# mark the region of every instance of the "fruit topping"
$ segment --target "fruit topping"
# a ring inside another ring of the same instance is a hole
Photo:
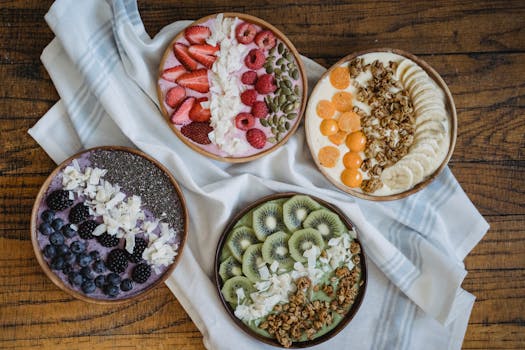
[[[55,211],[60,211],[68,208],[73,205],[73,200],[70,199],[70,192],[63,190],[54,190],[46,199],[46,203],[49,208]]]
[[[276,39],[273,33],[269,30],[263,30],[257,34],[255,38],[255,42],[260,49],[265,50],[269,50],[273,48],[276,44]]]
[[[104,262],[101,260],[94,262],[92,266],[93,270],[97,273],[103,273],[106,271],[106,267]]]
[[[209,108],[203,108],[201,104],[203,102],[209,101],[208,100],[208,98],[204,97],[196,100],[189,112],[189,117],[192,121],[201,122],[206,122],[210,120],[211,116],[211,112]]]
[[[251,114],[255,117],[258,118],[264,118],[268,115],[269,111],[268,107],[264,101],[255,101],[252,106]]]
[[[110,285],[118,286],[121,282],[121,277],[116,273],[109,273],[106,277],[106,282]]]
[[[84,279],[80,272],[76,271],[71,271],[68,275],[68,279],[71,284],[75,286],[79,286],[83,283]]]
[[[260,129],[252,128],[253,129],[249,129],[246,133],[246,138],[248,142],[249,142],[251,146],[257,149],[261,149],[265,146],[266,142],[266,137],[265,133],[261,130]]]
[[[70,245],[70,250],[75,254],[79,254],[83,253],[86,249],[86,246],[84,242],[80,241],[73,241]]]
[[[197,26],[191,26],[185,29],[184,34],[185,38],[187,39],[190,44],[203,44],[205,43],[207,38],[211,36],[211,31],[208,27],[195,25]]]
[[[91,256],[89,254],[85,253],[80,253],[82,254],[77,255],[77,262],[79,266],[83,267],[87,266],[91,264],[93,260]]]
[[[246,249],[242,259],[242,272],[249,280],[253,282],[257,282],[261,280],[261,276],[259,272],[259,267],[265,263],[263,259],[262,253],[262,249],[263,243],[252,245]]]
[[[194,71],[182,74],[176,81],[180,85],[201,93],[207,93],[209,90],[209,84],[207,70],[205,69],[199,69]]]
[[[347,147],[352,151],[357,152],[363,151],[365,149],[366,143],[366,138],[364,134],[360,131],[355,131],[357,132],[353,132],[347,136],[346,143]]]
[[[295,231],[288,241],[289,250],[292,258],[299,262],[306,262],[307,258],[304,256],[304,252],[309,249],[311,249],[314,245],[322,249],[324,248],[324,241],[322,236],[320,232],[312,228],[305,228],[300,230]]]
[[[53,227],[48,223],[46,222],[44,222],[39,225],[39,231],[44,235],[49,235],[53,233],[54,231]]]
[[[189,97],[184,100],[174,112],[171,117],[171,121],[172,123],[180,125],[181,124],[185,124],[191,121],[190,116],[189,118],[189,113],[193,106],[195,101],[195,97]]]
[[[253,284],[247,277],[241,276],[236,276],[227,280],[224,284],[221,290],[222,295],[224,296],[225,300],[235,305],[237,304],[238,300],[237,291],[242,288],[244,295],[248,295],[255,291]]]
[[[361,127],[360,120],[360,116],[354,112],[352,111],[348,111],[350,112],[345,112],[340,115],[338,119],[338,125],[339,129],[347,132],[351,132],[359,130]]]
[[[352,99],[352,94],[348,92],[344,91],[342,91],[335,93],[332,97],[332,102],[336,109],[340,112],[344,112],[351,111],[353,106]]]
[[[242,257],[246,249],[253,244],[259,242],[252,228],[245,226],[239,226],[232,230],[228,236],[225,244],[228,248],[232,255],[237,261],[242,262]]]
[[[106,284],[106,276],[102,275],[100,275],[95,278],[94,282],[96,286],[97,287],[102,289]]]
[[[70,210],[68,218],[71,223],[76,224],[77,224],[87,219],[90,215],[89,208],[82,203],[79,203],[74,206]]]
[[[255,85],[255,88],[259,94],[266,94],[274,92],[277,88],[273,75],[267,74],[262,74],[258,79]]]
[[[140,262],[142,260],[142,256],[144,251],[147,247],[147,243],[143,238],[137,237],[135,239],[135,244],[132,255],[128,251],[128,258],[131,262],[136,263]]]
[[[138,283],[145,283],[149,278],[151,274],[151,267],[145,263],[141,263],[141,264],[136,265],[132,272],[132,280]]]
[[[243,92],[242,92],[240,97],[243,104],[247,105],[248,106],[252,106],[255,101],[256,101],[257,97],[257,91],[253,90],[254,89],[250,89]]]
[[[249,85],[253,85],[256,83],[257,79],[257,73],[254,71],[250,70],[243,73],[241,77],[241,82],[244,84]]]
[[[262,68],[265,62],[265,58],[264,54],[261,50],[257,49],[253,49],[251,50],[250,50],[246,57],[244,61],[246,66],[250,69],[256,70]]]
[[[113,249],[108,255],[106,261],[106,265],[108,269],[116,273],[120,273],[126,270],[128,264],[127,255],[125,251],[121,249]]]
[[[128,291],[130,291],[133,287],[133,281],[130,279],[123,279],[120,285],[120,289],[125,292]]]
[[[254,25],[250,23],[246,22],[241,22],[243,23],[238,24],[236,28],[236,38],[238,42],[245,45],[251,43],[254,39],[256,35],[256,29]]]
[[[118,245],[120,240],[120,239],[115,236],[109,235],[107,232],[97,237],[97,240],[102,246],[107,247],[114,247]]]
[[[332,119],[326,119],[321,122],[320,126],[320,130],[323,135],[328,136],[336,134],[339,130],[338,122],[336,120]]]
[[[345,169],[341,174],[341,180],[346,186],[354,188],[360,186],[362,182],[362,176],[358,168],[351,168],[349,169]]]
[[[113,298],[118,296],[119,292],[119,286],[117,285],[109,285],[109,284],[105,286],[104,291],[105,294]]]
[[[289,253],[288,242],[290,235],[282,231],[279,231],[267,237],[264,242],[261,249],[264,262],[270,265],[276,261],[278,262],[280,267],[284,268],[289,269],[293,266],[294,262]]]
[[[347,152],[343,157],[343,165],[347,168],[356,168],[354,169],[360,168],[361,165],[363,161],[361,157],[358,152]]]
[[[168,81],[175,82],[175,81],[178,77],[184,73],[188,72],[187,71],[184,66],[180,65],[179,65],[164,70],[161,76],[164,79]]]
[[[319,117],[325,119],[331,119],[335,113],[335,107],[333,103],[327,100],[320,100],[317,105],[316,108],[316,112]]]
[[[303,224],[304,228],[313,228],[319,232],[322,236],[327,243],[330,239],[341,235],[345,229],[345,226],[342,222],[338,215],[331,211],[326,209],[318,209],[318,210],[311,212],[305,220]]]
[[[46,210],[42,212],[41,217],[42,220],[47,223],[51,223],[53,220],[55,216],[55,212],[51,210]]]
[[[320,205],[310,197],[305,195],[295,195],[283,204],[283,219],[284,223],[290,232],[294,232],[300,228],[306,218],[311,212],[320,208]],[[264,256],[264,250],[263,253]]]
[[[64,236],[68,238],[74,237],[76,234],[77,233],[75,229],[74,230],[71,224],[65,224],[67,225],[62,226],[61,231]]]
[[[180,43],[175,43],[173,46],[174,53],[175,57],[179,60],[184,67],[189,70],[193,70],[197,69],[198,65],[198,62],[191,57],[188,51],[188,46],[185,45]]]
[[[205,44],[203,45],[193,45],[189,47],[188,51],[189,55],[193,58],[198,62],[204,65],[206,68],[211,69],[217,57],[213,54],[220,49],[216,46],[213,46]]]
[[[92,239],[94,236],[92,234],[95,229],[98,225],[98,223],[92,220],[87,220],[89,221],[85,221],[79,225],[78,233],[80,237],[87,240],[88,239]]]
[[[268,236],[276,232],[285,230],[286,228],[283,221],[283,215],[282,208],[279,204],[273,203],[267,203],[254,210],[253,215],[253,227],[256,236],[261,242],[265,240],[267,236]]]
[[[89,294],[95,291],[96,287],[93,280],[87,279],[82,283],[81,288],[84,293]]]
[[[46,258],[51,259],[57,254],[56,249],[56,247],[52,245],[46,245],[43,250],[43,253]]]
[[[91,268],[88,266],[84,266],[86,267],[82,267],[80,270],[81,275],[86,279],[90,279],[90,280],[94,279],[94,277]]]
[[[242,267],[240,263],[232,256],[230,256],[220,264],[219,270],[219,274],[221,277],[223,281],[225,281],[235,276],[243,275],[242,274]]]
[[[183,126],[180,131],[185,136],[195,142],[203,145],[210,144],[211,140],[209,139],[208,135],[213,129],[208,122],[193,122]]]
[[[330,141],[336,145],[340,145],[344,143],[346,138],[348,134],[346,131],[340,130],[338,132],[328,137]]]
[[[59,231],[62,227],[64,225],[64,221],[58,217],[51,222],[51,226],[55,231]]]
[[[51,269],[56,270],[62,270],[65,264],[63,257],[59,256],[55,256],[51,261],[50,265]]]
[[[329,78],[332,85],[334,87],[337,89],[346,89],[350,84],[350,76],[349,71],[347,67],[337,67],[331,71],[329,75]]]
[[[167,105],[173,108],[175,108],[183,101],[186,96],[186,90],[181,86],[176,86],[172,88],[166,93],[166,97],[165,100]]]
[[[332,168],[336,165],[340,155],[340,153],[339,149],[333,146],[326,146],[322,148],[321,148],[318,153],[318,159],[321,165],[325,167]]]
[[[100,253],[97,251],[92,251],[88,254],[90,254],[94,261],[99,261],[100,259]]]
[[[238,129],[246,131],[252,128],[255,124],[255,120],[254,116],[249,113],[239,113],[235,118],[235,124]]]
[[[52,245],[58,246],[64,244],[65,239],[63,235],[59,232],[54,232],[49,236],[49,240]]]

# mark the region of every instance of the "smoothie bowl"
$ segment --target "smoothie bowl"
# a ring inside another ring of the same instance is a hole
[[[139,151],[123,147],[98,147],[81,152],[66,160],[53,171],[41,187],[32,210],[31,225],[32,244],[38,261],[46,274],[56,285],[73,296],[84,301],[102,304],[124,302],[143,295],[165,280],[174,270],[180,258],[186,238],[188,217],[182,192],[175,180],[164,167],[152,158]]]
[[[287,141],[298,126],[306,105],[307,81],[302,62],[295,47],[279,30],[259,18],[239,13],[221,13],[199,19],[177,35],[167,48],[160,64],[157,90],[161,110],[168,123],[178,137],[190,148],[210,158],[228,162],[247,162],[269,153]]]
[[[357,312],[364,296],[367,279],[365,257],[354,226],[340,210],[325,201],[311,196],[294,193],[281,193],[262,198],[245,209],[232,220],[219,240],[216,256],[215,277],[220,299],[235,323],[248,334],[268,344],[286,348],[303,348],[321,343],[333,337],[347,325]]]
[[[405,197],[427,186],[444,169],[452,154],[456,140],[457,126],[457,117],[453,99],[444,81],[426,62],[404,51],[392,49],[378,49],[351,54],[332,66],[319,81],[310,96],[305,119],[307,140],[312,156],[321,172],[335,185],[342,190],[358,197],[374,200],[391,200]]]

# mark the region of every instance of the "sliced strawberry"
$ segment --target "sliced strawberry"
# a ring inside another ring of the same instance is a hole
[[[189,47],[188,51],[189,55],[197,61],[202,64],[210,70],[217,57],[213,54],[220,49],[216,46],[206,45],[193,45]]]
[[[188,88],[198,92],[205,93],[209,91],[209,84],[207,70],[205,69],[199,69],[194,71],[185,73],[180,76],[176,81],[180,85]]]
[[[206,44],[202,44],[204,45],[191,45],[189,48],[189,53],[192,54],[197,53],[207,55],[213,55],[220,49],[218,45],[217,46],[213,46]]]
[[[201,102],[209,101],[208,100],[208,98],[204,97],[196,100],[194,104],[189,113],[189,118],[194,121],[199,122],[204,122],[209,121],[211,117],[211,113],[210,109],[201,107]]]
[[[195,142],[203,145],[212,143],[211,142],[208,135],[213,129],[208,122],[193,122],[183,126],[180,131],[185,136]]]
[[[186,124],[192,120],[189,117],[189,112],[193,106],[195,99],[194,97],[189,97],[185,99],[175,111],[172,115],[171,118],[172,123],[179,125],[184,124]]]
[[[182,65],[178,65],[164,70],[161,76],[164,79],[168,81],[175,82],[175,81],[179,76],[188,71]]]
[[[175,43],[173,47],[175,57],[189,70],[193,70],[197,69],[198,65],[198,62],[193,59],[189,54],[188,52],[188,48],[186,45],[179,43]]]
[[[176,86],[168,90],[168,91],[166,95],[166,102],[170,107],[174,108],[178,106],[186,96],[186,90],[181,86]]]
[[[190,44],[201,44],[205,43],[206,39],[211,35],[211,30],[208,28],[204,26],[192,26],[185,29],[184,35]]]

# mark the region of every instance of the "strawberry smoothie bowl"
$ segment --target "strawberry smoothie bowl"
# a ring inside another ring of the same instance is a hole
[[[211,158],[229,162],[246,162],[262,156],[274,150],[291,136],[298,126],[306,105],[307,80],[299,55],[292,43],[276,28],[258,18],[238,13],[223,13],[205,17],[195,22],[175,37],[168,47],[161,61],[157,89],[161,109],[170,126],[181,140],[192,149]]]

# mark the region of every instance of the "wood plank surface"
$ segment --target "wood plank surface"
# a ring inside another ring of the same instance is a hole
[[[139,6],[148,33],[153,36],[164,26],[176,20],[196,18],[223,11],[245,12],[267,20],[286,33],[302,54],[312,58],[327,67],[349,52],[376,47],[400,48],[420,56],[434,67],[448,84],[456,102],[459,120],[457,145],[450,166],[465,191],[491,225],[491,230],[465,260],[468,273],[462,287],[477,296],[462,349],[525,349],[525,3],[521,1],[353,1],[251,1],[215,0],[202,1],[142,0]],[[27,349],[36,347],[59,349],[203,349],[202,336],[183,309],[166,287],[160,287],[138,303],[120,306],[92,306],[73,299],[53,285],[41,271],[33,254],[28,230],[31,207],[41,184],[55,165],[26,131],[60,98],[39,59],[42,49],[54,38],[43,16],[52,4],[50,0],[0,1],[0,345],[0,349]]]

